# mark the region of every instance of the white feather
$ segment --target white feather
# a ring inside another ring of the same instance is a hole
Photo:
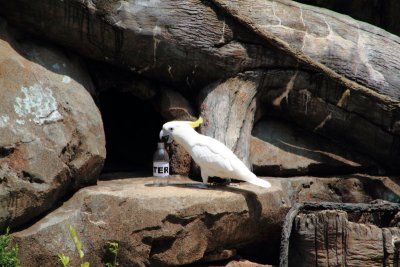
[[[179,144],[183,146],[193,159],[200,167],[204,184],[208,181],[208,177],[216,177],[230,179],[230,178],[245,181],[266,188],[272,187],[270,183],[257,177],[246,166],[229,148],[219,141],[208,136],[202,135],[198,133],[190,126],[190,122],[178,121],[172,121],[163,125],[163,131],[173,136],[174,140]]]

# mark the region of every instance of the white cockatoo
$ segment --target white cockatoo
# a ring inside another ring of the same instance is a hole
[[[200,166],[202,181],[207,185],[209,177],[217,177],[227,179],[235,179],[244,181],[266,188],[272,187],[270,183],[257,177],[246,166],[229,148],[219,141],[208,136],[197,133],[194,129],[200,125],[203,121],[201,117],[196,121],[172,121],[164,124],[160,133],[160,140],[164,137],[168,136],[168,142],[174,140],[184,148],[191,156],[196,163]]]

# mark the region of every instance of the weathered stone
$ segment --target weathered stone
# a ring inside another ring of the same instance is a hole
[[[161,115],[168,121],[175,120],[184,120],[191,121],[196,120],[196,117],[193,108],[187,99],[184,98],[181,94],[176,91],[169,89],[164,88],[160,93],[160,102],[159,107]]]
[[[396,125],[400,115],[398,86],[399,82],[393,70],[397,69],[399,58],[394,48],[399,45],[399,38],[372,26],[355,21],[348,17],[293,2],[267,1],[236,1],[214,0],[216,4],[266,41],[278,47],[297,58],[301,64],[296,70],[270,70],[264,80],[266,95],[276,95],[269,103],[273,107],[281,108],[281,115],[289,118],[309,129],[334,139],[343,140],[374,157],[387,167],[398,171],[400,143]],[[275,84],[279,87],[266,87]],[[299,87],[300,83],[307,86]]]
[[[136,74],[132,70],[127,70],[113,66],[109,64],[87,60],[86,62],[88,67],[88,70],[93,80],[93,82],[96,88],[96,94],[98,95],[107,91],[122,93],[128,93],[144,101],[149,100],[156,96],[157,88],[156,84],[145,78]]]
[[[0,1],[2,7],[0,14],[16,24],[58,43],[75,49],[84,55],[102,61],[118,64],[145,76],[158,79],[186,90],[198,89],[218,79],[231,76],[246,69],[271,66],[294,67],[297,62],[273,49],[264,49],[265,45],[258,42],[257,38],[227,16],[217,10],[215,6],[199,0],[137,1],[111,1],[104,0],[93,2],[73,0],[37,2],[21,0],[15,1]]]
[[[119,243],[118,260],[121,266],[167,265],[169,266],[187,264],[197,261],[209,254],[213,254],[225,248],[233,248],[266,239],[273,244],[279,243],[279,235],[275,240],[270,238],[272,233],[283,219],[288,207],[289,201],[286,194],[278,186],[267,190],[248,184],[242,184],[237,187],[218,187],[207,189],[201,189],[184,186],[185,182],[193,185],[193,181],[176,178],[172,185],[165,187],[146,186],[152,179],[128,179],[99,182],[98,186],[83,188],[61,207],[44,218],[31,227],[13,235],[20,249],[20,257],[22,266],[57,266],[57,253],[63,253],[71,257],[72,265],[77,264],[78,256],[75,252],[73,242],[66,227],[66,222],[75,227],[83,246],[86,260],[94,266],[101,266],[104,242],[111,241]]]
[[[75,190],[85,185],[95,184],[102,167],[105,156],[105,143],[101,116],[88,91],[93,89],[89,75],[80,66],[78,59],[72,55],[67,55],[48,45],[44,46],[28,40],[16,41],[9,33],[5,23],[1,20],[0,35],[0,208],[0,230],[9,225],[15,227],[27,222],[55,206],[68,190]]]
[[[358,20],[370,23],[397,35],[400,35],[400,26],[398,23],[398,10],[400,10],[400,3],[396,0],[377,1],[363,0],[354,0],[350,1],[346,0],[297,0],[297,2],[301,2],[306,4],[313,5],[329,9],[339,13],[346,14]]]
[[[227,264],[226,267],[272,267],[272,265],[268,265],[255,263],[247,260],[234,260],[236,261],[232,261]]]
[[[158,103],[157,108],[162,116],[168,121],[177,120],[181,120],[192,121],[196,120],[194,110],[189,101],[182,96],[179,92],[164,88],[161,90]],[[183,147],[177,144],[176,142],[172,142],[168,147],[170,156],[170,170],[172,174],[187,175],[189,174],[191,168],[191,164],[192,160],[189,154],[185,151]]]
[[[191,169],[192,159],[190,155],[185,150],[182,146],[178,145],[174,140],[169,146],[168,144],[168,150],[170,157],[170,170],[171,174],[187,175],[190,173]]]
[[[237,250],[235,249],[223,249],[225,250],[215,251],[217,252],[207,254],[206,256],[202,258],[202,262],[207,262],[222,261],[231,259],[237,256]]]
[[[400,38],[372,25],[360,22],[344,15],[327,10],[298,3],[294,1],[243,1],[213,0],[213,2],[254,32],[259,34],[266,41],[284,50],[297,58],[301,62],[329,76],[347,87],[357,88],[373,95],[375,92],[389,96],[398,101],[400,97],[398,86],[400,80],[396,74],[400,61],[400,57],[396,51],[400,48]]]
[[[262,88],[259,97],[261,104],[270,107],[269,112],[299,125],[303,128],[317,133],[339,142],[348,147],[359,150],[389,169],[396,170],[400,167],[397,163],[400,158],[400,138],[392,126],[400,115],[397,104],[389,99],[369,96],[360,91],[347,89],[338,83],[321,74],[297,70],[293,71],[273,70],[265,73]]]
[[[56,254],[61,253],[72,257],[73,264],[77,263],[78,257],[74,251],[74,246],[65,224],[69,223],[75,227],[82,242],[86,260],[90,261],[92,266],[100,266],[104,252],[103,247],[106,241],[114,241],[119,243],[120,249],[118,257],[121,266],[166,265],[178,265],[210,260],[223,259],[234,249],[240,250],[262,242],[264,254],[268,254],[267,263],[274,264],[278,261],[277,255],[271,252],[279,247],[281,226],[288,208],[294,203],[308,201],[367,202],[374,198],[378,198],[400,202],[400,188],[387,177],[374,177],[359,175],[358,178],[351,176],[331,178],[320,178],[308,177],[267,179],[272,183],[273,187],[267,190],[245,183],[235,186],[222,187],[218,186],[207,189],[195,188],[193,181],[180,177],[174,177],[170,186],[164,187],[145,186],[152,183],[152,178],[142,179],[126,179],[107,181],[100,181],[99,185],[82,189],[60,208],[45,217],[29,228],[13,234],[20,248],[20,256],[23,266],[55,266],[57,259]],[[369,191],[372,186],[375,191]]]
[[[259,122],[254,126],[251,140],[250,157],[254,172],[258,175],[266,176],[295,175],[328,175],[344,173],[355,173],[364,171],[371,168],[373,163],[356,154],[350,152],[342,146],[335,143],[312,132],[307,132],[286,122],[275,119],[266,119]]]
[[[200,127],[200,132],[205,135],[210,136],[222,142],[229,148],[249,167],[251,167],[250,160],[249,161],[251,131],[253,127],[254,117],[256,109],[256,96],[262,77],[262,72],[254,71],[256,72],[247,72],[230,79],[210,85],[201,92],[200,109],[204,122]]]
[[[372,176],[360,174],[355,174],[353,175],[333,176],[329,178],[303,177],[279,178],[281,181],[283,190],[289,194],[293,203],[304,202],[319,202],[323,201],[345,203],[368,203],[375,199],[381,199],[397,203],[400,202],[400,186],[398,185],[389,177]]]
[[[349,222],[346,211],[321,211],[314,213],[297,215],[294,224],[294,232],[292,236],[290,245],[289,262],[290,266],[387,266],[392,266],[398,259],[398,252],[393,241],[400,238],[400,228],[380,228],[374,225],[369,225]]]
[[[398,66],[400,62],[398,52],[400,38],[377,28],[336,13],[300,4],[293,1],[236,1],[214,0],[210,3],[198,0],[184,1],[162,1],[148,2],[136,1],[114,2],[105,1],[85,2],[74,0],[37,2],[22,0],[10,1],[2,0],[0,12],[18,25],[23,26],[30,31],[77,50],[84,55],[104,61],[115,63],[157,80],[174,85],[182,91],[193,92],[218,79],[223,80],[251,69],[268,70],[263,78],[261,98],[271,100],[262,102],[268,109],[273,107],[282,115],[308,129],[336,140],[341,140],[372,157],[391,170],[399,171],[400,149],[399,124],[400,118]],[[244,151],[248,151],[248,143],[240,144]]]

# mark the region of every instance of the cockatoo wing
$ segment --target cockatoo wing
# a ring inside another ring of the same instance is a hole
[[[239,165],[244,165],[236,156],[232,151],[219,141],[209,137],[201,135],[192,146],[192,156],[196,163],[210,175],[218,176],[222,178],[233,178],[232,175]]]

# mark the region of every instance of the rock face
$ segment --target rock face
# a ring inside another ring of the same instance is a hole
[[[268,190],[244,183],[234,187],[217,186],[207,189],[200,189],[191,180],[181,177],[175,177],[171,185],[166,187],[151,187],[152,179],[128,179],[99,182],[99,185],[82,189],[61,207],[27,229],[13,235],[20,249],[20,255],[22,266],[56,266],[57,254],[62,253],[71,257],[75,266],[78,260],[73,243],[66,227],[67,222],[76,228],[85,253],[85,259],[95,266],[102,266],[101,262],[104,252],[104,246],[107,241],[119,242],[118,260],[121,266],[172,266],[210,260],[227,260],[234,250],[240,250],[243,246],[264,242],[263,255],[268,254],[271,265],[278,261],[277,251],[279,247],[281,226],[288,209],[293,203],[307,201],[368,202],[375,198],[399,201],[400,188],[387,177],[371,177],[361,175],[330,178],[318,178],[308,177],[267,179],[274,185]],[[373,194],[381,191],[381,195]]]
[[[397,68],[398,56],[387,56],[393,53],[392,46],[386,48],[382,41],[387,40],[387,44],[394,42],[398,45],[398,37],[389,34],[370,25],[359,23],[341,15],[314,9],[294,2],[255,1],[222,1],[216,0],[215,3],[260,36],[267,42],[272,43],[297,58],[301,63],[296,70],[269,70],[264,78],[264,90],[260,96],[263,103],[276,108],[281,115],[310,130],[315,131],[330,138],[342,140],[351,144],[369,155],[373,156],[389,168],[398,170],[399,133],[397,125],[399,120],[398,81],[393,74],[393,69]],[[363,41],[367,32],[373,33],[369,40],[361,44],[357,41]],[[369,49],[379,50],[379,53],[367,53]],[[280,19],[279,14],[294,14]],[[348,51],[354,51],[353,56],[346,56]],[[354,29],[347,25],[357,25]],[[360,36],[356,41],[353,36]],[[391,61],[388,65],[381,63]],[[349,30],[358,29],[355,33]],[[386,69],[390,64],[392,68]]]
[[[275,178],[271,180],[278,180],[282,185],[283,190],[290,196],[292,203],[313,202],[319,203],[320,202],[356,203],[368,203],[376,199],[382,199],[396,203],[400,203],[400,186],[395,183],[396,179],[388,177],[372,176],[360,174],[351,174],[353,175],[336,176],[332,176],[329,178],[320,178],[305,176],[282,178]]]
[[[277,114],[278,118],[283,118],[302,127],[308,131],[315,132],[330,139],[337,140],[369,156],[387,168],[396,171],[399,167],[397,161],[399,154],[397,122],[398,108],[393,100],[376,96],[372,97],[360,91],[348,89],[320,74],[314,74],[304,71],[289,71],[273,70],[266,73],[263,88],[259,96],[262,105],[267,105],[271,114]]]
[[[181,265],[200,261],[225,259],[235,250],[256,242],[266,242],[271,264],[277,264],[276,252],[284,213],[296,202],[315,201],[366,203],[378,198],[400,203],[398,178],[353,174],[337,177],[332,174],[384,169],[398,174],[400,170],[400,54],[400,38],[375,27],[343,15],[285,0],[190,0],[114,1],[52,0],[48,1],[0,0],[0,15],[37,36],[74,50],[86,57],[125,69],[109,73],[108,66],[96,68],[96,62],[90,68],[101,97],[108,98],[116,87],[123,93],[118,100],[132,93],[136,102],[122,105],[133,113],[142,111],[160,96],[159,111],[167,119],[192,119],[197,107],[205,120],[199,131],[223,142],[259,174],[280,175],[330,174],[329,178],[304,177],[272,179],[273,188],[265,190],[245,184],[204,190],[182,186],[182,180],[169,187],[159,188],[144,185],[147,179],[109,181],[80,191],[61,207],[25,230],[15,234],[24,266],[56,266],[58,253],[70,255],[74,266],[79,261],[65,225],[67,221],[77,229],[88,261],[94,266],[101,266],[105,243],[111,240],[120,244],[119,262],[122,266]],[[0,33],[0,226],[20,226],[50,209],[66,192],[94,182],[105,157],[103,132],[101,118],[88,92],[93,90],[90,79],[73,55],[64,55],[59,50],[8,35],[3,26]],[[399,259],[394,240],[398,238],[398,229],[364,225],[341,213],[302,214],[296,222],[294,241],[298,254],[293,254],[291,261],[330,266],[340,263],[355,266],[392,265]],[[123,154],[116,144],[114,164],[140,150],[133,160],[139,166],[147,163],[148,143],[129,145],[116,142],[127,148]],[[129,116],[122,118],[134,133],[136,125],[148,124],[137,139],[126,133],[125,138],[147,141],[153,138],[161,118],[152,114],[151,124],[145,118],[133,125]],[[174,145],[171,163],[173,172],[187,175],[191,158]],[[270,118],[281,119],[305,129],[302,133]],[[327,140],[336,140],[355,151],[348,151]],[[200,100],[196,107],[181,96]],[[115,111],[118,104],[111,101],[104,105]],[[254,119],[269,118],[253,128]],[[118,122],[111,112],[110,122]],[[111,139],[122,139],[120,133]],[[363,249],[367,254],[356,254]],[[172,88],[180,93],[163,89]]]
[[[0,35],[0,88],[1,92],[0,105],[0,230],[8,225],[15,227],[25,223],[51,208],[68,190],[75,190],[85,185],[94,184],[101,169],[105,156],[105,144],[101,116],[88,91],[93,89],[90,79],[75,57],[66,55],[54,48],[37,44],[28,40],[15,40],[9,33],[5,23],[1,20]]]
[[[400,229],[396,227],[388,227],[380,228],[374,225],[350,222],[346,212],[340,211],[322,211],[317,213],[307,214],[301,214],[296,217],[294,224],[294,233],[291,240],[291,248],[289,256],[289,266],[392,266],[398,263],[398,248],[395,241],[400,239]]]
[[[57,266],[57,253],[63,253],[71,257],[73,266],[79,258],[74,251],[74,245],[66,227],[66,222],[74,226],[83,245],[86,260],[94,266],[102,266],[101,260],[105,241],[119,242],[118,260],[121,266],[173,266],[191,263],[202,259],[205,255],[214,253],[226,248],[232,248],[267,239],[273,244],[279,243],[279,235],[275,234],[288,208],[289,200],[283,191],[277,187],[266,190],[247,184],[232,188],[220,187],[209,189],[201,189],[183,186],[184,183],[194,183],[189,180],[177,180],[173,185],[166,187],[157,187],[145,186],[151,179],[127,179],[102,182],[97,186],[84,188],[61,207],[28,229],[18,233],[14,237],[20,249],[21,265],[26,266]]]
[[[222,142],[229,148],[249,167],[251,167],[249,158],[250,150],[250,143],[251,131],[253,127],[254,117],[256,110],[256,94],[264,73],[258,72],[248,72],[229,79],[223,82],[217,82],[204,89],[201,93],[201,103],[200,105],[201,115],[204,119],[204,123],[200,127],[200,132],[205,135],[210,136]]]
[[[398,54],[400,39],[380,29],[340,14],[297,3],[293,1],[235,1],[215,0],[206,3],[198,0],[184,1],[137,1],[111,2],[107,1],[85,2],[74,0],[38,2],[22,0],[10,1],[2,0],[1,14],[17,25],[25,27],[30,31],[72,48],[89,57],[117,64],[140,74],[174,86],[180,90],[192,93],[217,80],[221,83],[233,79],[239,79],[240,73],[256,69],[264,74],[258,87],[261,106],[277,112],[283,117],[331,139],[341,140],[372,157],[392,171],[399,171],[400,149],[400,134],[399,79],[397,73],[400,58]],[[246,153],[238,155],[245,159],[249,144],[240,142]],[[232,109],[240,109],[237,102]],[[234,145],[239,140],[233,140],[229,145]],[[241,128],[235,128],[236,137]]]
[[[160,93],[159,107],[159,111],[164,118],[168,121],[177,120],[183,120],[192,121],[196,120],[195,112],[188,100],[184,98],[181,94],[176,91],[169,89],[163,88]]]
[[[400,94],[397,89],[400,81],[395,73],[400,61],[400,57],[396,51],[400,46],[400,38],[369,24],[363,23],[341,14],[297,3],[293,1],[243,1],[213,0],[214,3],[236,18],[249,28],[263,36],[265,40],[275,44],[305,63],[313,66],[318,70],[327,74],[332,78],[337,79],[345,83],[352,84],[350,80],[382,94],[389,96],[399,101]]]
[[[195,113],[193,108],[187,99],[182,96],[179,92],[164,88],[160,93],[158,104],[157,108],[162,116],[168,121],[178,120],[189,121],[196,121]],[[170,170],[171,174],[188,175],[190,172],[192,160],[189,154],[185,150],[184,148],[173,141],[168,147],[169,151],[170,159]]]
[[[296,62],[283,55],[278,57],[274,51],[263,49],[264,45],[257,43],[257,38],[232,21],[229,17],[219,13],[213,5],[205,5],[201,0],[179,1],[172,0],[164,1],[109,1],[105,0],[93,2],[78,1],[76,0],[52,1],[37,3],[23,0],[21,1],[0,1],[2,7],[0,14],[17,25],[24,26],[30,31],[77,50],[82,54],[94,59],[118,64],[143,75],[176,85],[186,90],[198,89],[218,79],[232,75],[245,69],[276,65],[285,66],[295,66]]]
[[[367,22],[377,26],[397,35],[400,35],[400,26],[397,22],[397,12],[400,8],[400,3],[395,0],[380,1],[358,0],[346,1],[348,0],[298,0],[296,1],[317,6],[329,9],[339,13],[346,14],[358,20]]]
[[[268,176],[293,175],[328,175],[344,173],[355,173],[365,171],[372,168],[373,163],[365,159],[359,155],[349,152],[349,150],[318,135],[304,131],[288,123],[275,119],[266,119],[257,123],[253,129],[251,141],[250,157],[254,172],[258,175]]]

